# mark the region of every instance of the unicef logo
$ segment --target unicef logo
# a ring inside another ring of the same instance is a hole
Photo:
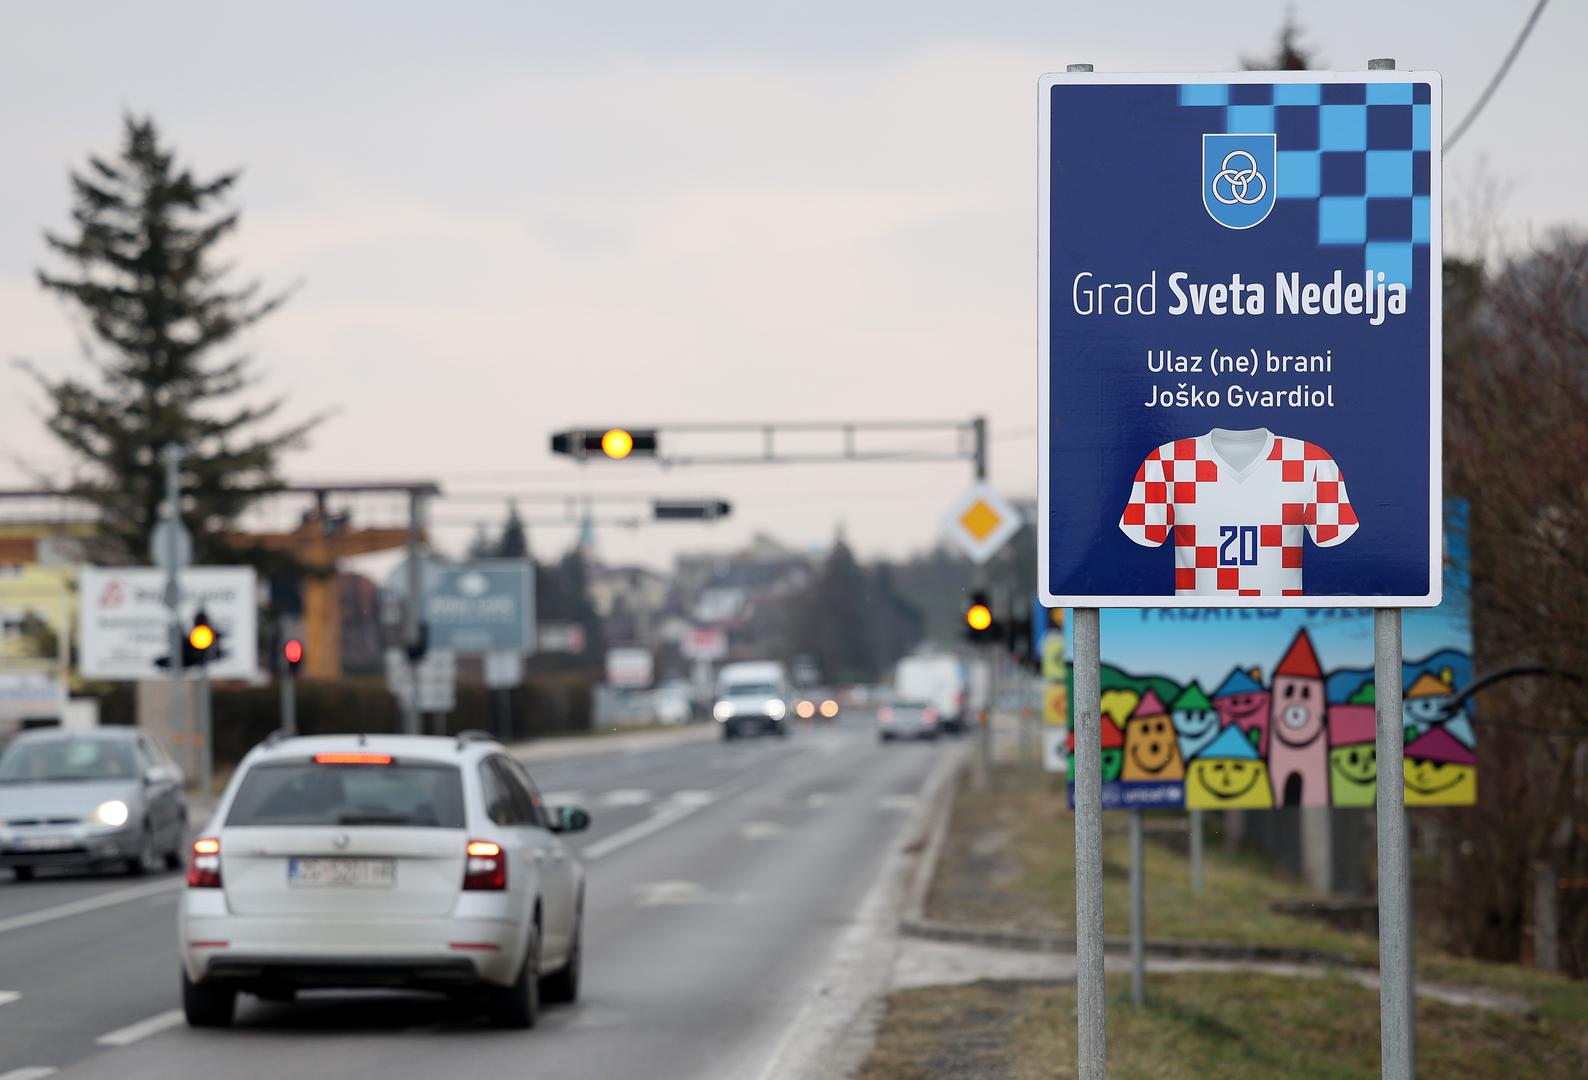
[[[1209,215],[1223,227],[1236,230],[1250,229],[1264,221],[1274,206],[1277,180],[1276,167],[1276,136],[1272,134],[1205,134],[1203,138],[1202,201]]]
[[[1223,158],[1220,170],[1213,179],[1212,194],[1217,201],[1226,205],[1249,205],[1261,202],[1266,195],[1268,186],[1267,180],[1259,170],[1255,159],[1252,154],[1244,150],[1233,150]]]

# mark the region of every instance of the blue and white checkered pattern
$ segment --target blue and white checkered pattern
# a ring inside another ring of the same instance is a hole
[[[1179,104],[1206,111],[1208,132],[1277,135],[1277,199],[1310,201],[1316,205],[1319,246],[1359,246],[1367,269],[1384,272],[1388,281],[1414,286],[1414,268],[1425,264],[1431,226],[1430,183],[1430,89],[1422,83],[1233,84],[1180,84]]]

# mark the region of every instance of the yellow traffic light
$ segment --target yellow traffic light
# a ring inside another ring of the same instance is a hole
[[[987,630],[991,625],[993,620],[992,613],[986,604],[976,603],[968,608],[965,616],[967,625],[973,630],[978,632]]]
[[[189,642],[192,647],[201,651],[207,650],[214,644],[215,638],[214,630],[208,624],[200,623],[192,628],[189,635]]]
[[[614,460],[620,460],[628,456],[634,448],[634,439],[627,430],[614,428],[605,432],[601,439],[601,449],[606,456]]]

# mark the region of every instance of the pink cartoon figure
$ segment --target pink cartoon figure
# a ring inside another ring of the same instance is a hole
[[[1299,632],[1275,671],[1271,688],[1268,758],[1275,806],[1326,806],[1330,804],[1325,687],[1322,671],[1305,629]]]

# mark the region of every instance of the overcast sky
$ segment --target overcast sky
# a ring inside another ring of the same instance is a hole
[[[116,148],[122,111],[152,112],[183,157],[205,174],[242,165],[243,230],[228,252],[244,273],[300,292],[250,337],[270,390],[289,392],[295,411],[338,410],[284,467],[291,479],[433,477],[455,493],[613,491],[724,495],[736,504],[730,524],[600,531],[599,550],[611,561],[667,562],[680,549],[733,546],[760,529],[804,547],[827,544],[839,523],[862,554],[902,554],[933,542],[946,505],[970,479],[965,464],[659,470],[649,465],[575,467],[546,450],[552,429],[588,422],[990,417],[993,481],[1012,497],[1035,498],[1035,200],[1037,76],[1081,60],[1105,70],[1220,70],[1272,47],[1280,5],[1202,6],[1159,0],[1109,3],[676,2],[669,4],[313,4],[7,5],[0,29],[0,357],[28,357],[49,372],[83,371],[67,315],[33,283],[45,229],[67,225],[67,169]],[[1448,243],[1467,240],[1462,208],[1486,187],[1500,187],[1509,242],[1584,218],[1582,109],[1588,5],[1556,0],[1489,108],[1446,162]],[[1324,64],[1350,70],[1379,55],[1444,74],[1448,125],[1466,114],[1532,5],[1311,1],[1294,8]],[[62,473],[67,460],[41,428],[37,391],[9,364],[0,369],[0,485],[25,483],[15,458]],[[454,546],[501,508],[474,500],[436,508]],[[537,555],[560,552],[573,530],[532,528]]]

